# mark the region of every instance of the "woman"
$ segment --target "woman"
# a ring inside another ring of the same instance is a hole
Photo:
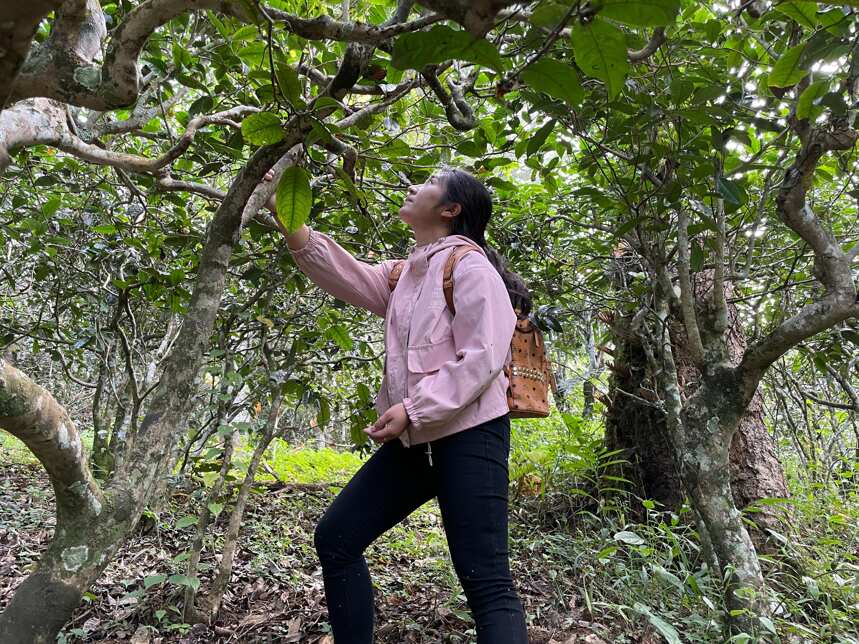
[[[510,427],[503,367],[508,360],[518,309],[527,316],[531,298],[520,277],[506,269],[503,259],[485,244],[484,233],[492,212],[492,198],[483,184],[465,171],[450,168],[411,188],[398,214],[413,231],[415,242],[393,293],[388,281],[395,259],[372,265],[357,260],[328,236],[305,226],[291,235],[283,231],[293,259],[310,279],[334,296],[385,318],[385,373],[376,401],[379,420],[363,431],[381,445],[334,500],[316,527],[314,543],[322,565],[326,599],[336,644],[370,644],[373,639],[373,590],[363,552],[369,544],[433,497],[438,498],[451,557],[475,621],[479,644],[526,644],[527,636],[524,613],[511,579],[508,557],[508,469]],[[478,250],[464,254],[454,268],[454,315],[448,310],[443,293],[443,268],[448,254],[464,243]]]

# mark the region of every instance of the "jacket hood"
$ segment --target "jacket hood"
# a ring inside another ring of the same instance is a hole
[[[428,244],[421,246],[413,246],[407,258],[408,263],[414,267],[421,264],[424,268],[428,266],[430,257],[443,250],[462,245],[471,245],[486,257],[486,252],[475,242],[466,236],[460,235],[448,235]]]

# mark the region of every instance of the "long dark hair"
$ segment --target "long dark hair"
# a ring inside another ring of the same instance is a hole
[[[466,236],[481,247],[502,278],[507,289],[513,308],[520,308],[520,317],[528,316],[532,307],[532,300],[530,292],[520,275],[509,269],[506,259],[494,249],[488,246],[485,239],[485,231],[492,214],[493,203],[491,194],[484,184],[468,172],[457,168],[444,167],[439,173],[440,181],[445,191],[444,202],[461,204],[461,211],[452,221],[449,234]]]

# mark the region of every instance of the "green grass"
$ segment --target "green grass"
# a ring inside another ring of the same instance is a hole
[[[2,460],[4,463],[17,464],[22,464],[39,463],[36,458],[23,442],[4,430],[0,430],[0,454],[2,454]]]

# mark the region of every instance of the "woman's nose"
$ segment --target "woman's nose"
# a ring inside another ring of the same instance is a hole
[[[407,195],[410,196],[414,196],[417,192],[419,188],[419,186],[414,185],[410,185],[407,190]]]

